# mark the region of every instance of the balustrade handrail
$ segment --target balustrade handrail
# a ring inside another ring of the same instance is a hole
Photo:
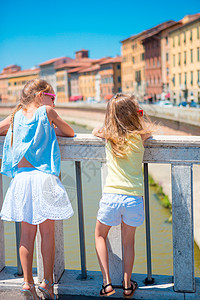
[[[193,225],[193,179],[192,164],[200,164],[200,136],[161,136],[156,135],[145,142],[145,151],[143,160],[145,168],[145,202],[148,203],[148,163],[167,163],[171,164],[172,191],[173,239],[174,282],[174,287],[175,291],[191,292],[195,292],[194,265],[194,248]],[[85,160],[96,160],[101,162],[105,166],[105,140],[95,137],[91,134],[77,134],[74,138],[68,138],[58,137],[62,161],[69,160],[79,162]],[[151,260],[149,259],[151,255],[150,234],[149,230],[147,241],[147,257],[148,281],[151,282]],[[4,137],[0,137],[0,160],[2,157]],[[149,213],[147,207],[146,212],[146,227],[150,229]],[[81,189],[81,177],[77,178],[79,189]],[[80,174],[80,165],[76,163],[77,169],[77,174]],[[2,195],[2,180],[1,176],[0,189]],[[84,231],[80,235],[81,239],[84,240]],[[80,211],[82,210],[82,205],[80,199]],[[84,265],[85,275],[86,277],[86,265]],[[81,197],[81,193],[79,193],[79,200]],[[79,228],[85,227],[81,225]],[[84,244],[82,248],[84,252]],[[85,259],[83,254],[83,260]]]

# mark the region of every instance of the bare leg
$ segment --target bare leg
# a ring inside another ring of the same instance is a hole
[[[107,249],[106,240],[108,233],[111,227],[104,224],[103,224],[97,220],[96,224],[95,233],[95,237],[96,251],[99,263],[103,277],[103,282],[104,286],[111,282],[111,280],[109,272],[108,251]],[[106,288],[106,292],[110,292],[112,289],[111,285]]]
[[[54,227],[55,221],[51,220],[47,220],[45,221],[39,225],[41,236],[41,251],[43,259],[44,271],[44,278],[50,282],[51,285],[53,282],[53,270],[54,266],[55,248],[55,232]],[[48,289],[48,287],[46,283],[42,282],[40,286],[46,289]],[[53,300],[53,287],[49,288],[49,292]]]
[[[123,222],[122,223],[122,235],[124,254],[124,286],[125,288],[129,288],[131,285],[131,281],[130,283],[132,271],[134,262],[135,250],[135,245],[134,247],[135,241],[135,237],[136,227],[133,227],[128,225]],[[129,294],[131,292],[129,291],[125,291],[125,293]]]
[[[19,252],[20,254],[20,258],[22,266],[24,277],[24,282],[29,282],[27,283],[33,284],[34,282],[32,272],[32,266],[33,258],[34,244],[37,228],[37,226],[25,222],[21,222],[21,236]],[[31,288],[32,293],[33,292],[35,299],[38,299],[37,294],[36,296],[35,288]],[[24,284],[22,289],[30,289],[30,287],[28,284]]]

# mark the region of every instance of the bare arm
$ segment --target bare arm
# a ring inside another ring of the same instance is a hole
[[[94,128],[92,132],[93,135],[101,138],[105,138],[104,133],[104,128]]]
[[[153,136],[149,133],[145,134],[142,134],[141,136],[143,144],[144,146],[144,142],[149,138]]]
[[[10,126],[11,115],[10,115],[2,121],[0,123],[0,135],[3,136],[1,135],[6,135],[8,130]]]
[[[46,106],[47,115],[49,120],[50,124],[52,124],[52,121],[56,126],[55,131],[57,135],[62,136],[73,137],[74,135],[74,131],[71,127],[71,126],[66,123],[57,113],[52,107],[48,106]]]

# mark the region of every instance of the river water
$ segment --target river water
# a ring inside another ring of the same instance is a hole
[[[152,261],[152,270],[153,274],[173,275],[172,246],[172,225],[167,221],[170,215],[169,210],[161,206],[157,196],[153,188],[150,188],[150,209],[151,231]],[[98,208],[98,204],[101,194],[101,184],[100,163],[91,161],[82,163],[82,176],[83,198],[85,230],[86,248],[86,264],[88,270],[100,270],[98,264],[95,251],[94,240],[94,231],[96,220],[96,215]],[[75,164],[72,162],[62,162],[61,171],[62,181],[67,191],[75,213],[71,219],[64,221],[64,236],[65,258],[65,269],[80,269],[79,237],[78,228],[78,216],[76,192],[75,171]],[[137,273],[146,273],[146,254],[145,231],[145,226],[144,224],[136,230],[136,254],[134,267],[133,271]],[[15,224],[12,222],[4,222],[5,228],[6,265],[12,266],[16,266]],[[200,277],[200,252],[195,243],[195,276]],[[75,131],[79,133],[87,133],[91,132],[85,128],[72,125]],[[9,179],[3,176],[4,195],[9,184]],[[36,257],[34,253],[34,266],[36,266]]]

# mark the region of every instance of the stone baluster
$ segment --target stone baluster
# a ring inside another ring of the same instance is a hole
[[[193,178],[192,165],[172,165],[171,169],[172,181],[172,211],[173,223],[172,221],[173,229],[173,256],[174,278],[174,290],[180,292],[195,292],[194,263],[194,245],[193,222]]]

